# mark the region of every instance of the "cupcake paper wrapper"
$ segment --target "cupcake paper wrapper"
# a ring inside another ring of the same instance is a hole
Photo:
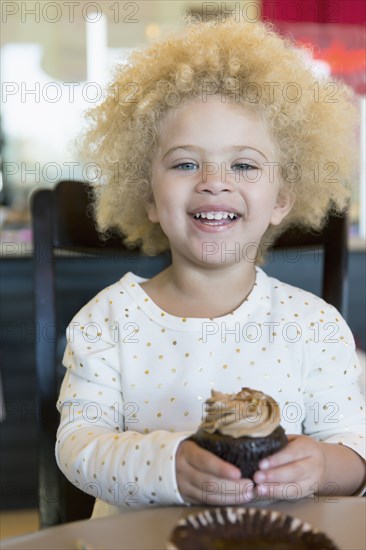
[[[210,509],[190,515],[186,518],[180,520],[172,532],[166,547],[169,550],[236,550],[240,549],[281,550],[295,549],[306,550],[339,550],[337,546],[324,534],[312,528],[309,524],[291,516],[282,514],[276,511],[251,508],[236,508],[227,507]]]

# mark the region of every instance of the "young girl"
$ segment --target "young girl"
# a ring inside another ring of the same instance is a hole
[[[276,235],[293,224],[319,229],[330,207],[340,211],[345,205],[354,171],[355,110],[350,92],[344,86],[315,76],[303,53],[262,24],[239,22],[233,18],[223,22],[193,23],[180,35],[132,55],[129,64],[118,69],[107,99],[90,113],[92,123],[84,139],[87,150],[101,166],[106,180],[96,196],[97,218],[100,230],[118,229],[128,245],[139,245],[144,253],[155,254],[171,248],[172,265],[148,281],[130,272],[101,292],[77,314],[70,325],[64,363],[67,370],[57,405],[62,416],[55,449],[59,466],[71,482],[97,498],[94,516],[119,512],[127,506],[168,505],[188,503],[239,504],[260,497],[281,499],[307,496],[314,493],[361,494],[365,475],[363,401],[357,381],[360,373],[351,332],[337,311],[318,297],[268,277],[256,264]],[[187,440],[202,420],[203,406],[212,389],[235,394],[243,386],[259,389],[277,400],[290,442],[285,449],[261,462],[253,480],[241,479],[240,470]]]

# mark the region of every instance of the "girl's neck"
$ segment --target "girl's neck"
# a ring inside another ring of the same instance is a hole
[[[228,266],[223,266],[217,269],[213,268],[201,269],[191,264],[189,265],[173,264],[153,278],[142,284],[143,289],[160,308],[170,314],[180,317],[210,318],[223,316],[234,310],[242,303],[252,290],[255,280],[255,265],[247,262]]]

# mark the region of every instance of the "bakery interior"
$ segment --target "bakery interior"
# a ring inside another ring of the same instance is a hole
[[[366,348],[365,312],[366,308],[365,263],[366,236],[365,161],[366,94],[364,33],[365,9],[363,1],[309,0],[252,0],[209,2],[190,0],[138,0],[130,2],[109,0],[69,2],[27,1],[2,2],[1,64],[2,68],[0,220],[1,228],[1,312],[2,342],[0,380],[1,486],[0,540],[39,530],[38,493],[37,417],[34,343],[38,336],[34,324],[32,231],[30,209],[30,196],[36,187],[52,188],[62,179],[81,181],[90,177],[72,151],[72,140],[80,128],[82,111],[98,101],[114,63],[126,60],[132,50],[149,44],[184,25],[184,15],[188,13],[207,18],[239,9],[249,21],[261,18],[272,20],[279,29],[303,43],[313,43],[318,69],[343,79],[355,90],[359,101],[360,119],[358,180],[354,182],[349,213],[348,244],[349,249],[346,318],[353,332],[362,362]],[[102,268],[97,266],[93,274],[88,263],[75,257],[66,258],[59,271],[62,300],[60,325],[64,328],[78,289],[71,290],[71,277],[76,271],[83,281],[100,277]],[[296,269],[289,272],[287,263],[280,256],[266,266],[267,272],[315,293],[319,292],[318,269],[310,256],[304,255]],[[60,350],[65,341],[60,329]]]

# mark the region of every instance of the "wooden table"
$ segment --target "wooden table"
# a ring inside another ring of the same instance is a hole
[[[178,519],[196,511],[206,509],[201,507],[165,507],[152,509],[136,510],[129,510],[118,515],[99,519],[80,521],[42,530],[32,534],[3,541],[1,545],[2,550],[59,549],[74,549],[76,540],[82,539],[88,542],[96,549],[155,550],[165,549],[165,543],[171,530]],[[341,550],[366,550],[366,499],[353,497],[313,497],[295,501],[276,501],[268,504],[256,503],[254,507],[263,507],[276,510],[297,517],[324,532],[338,545]]]

